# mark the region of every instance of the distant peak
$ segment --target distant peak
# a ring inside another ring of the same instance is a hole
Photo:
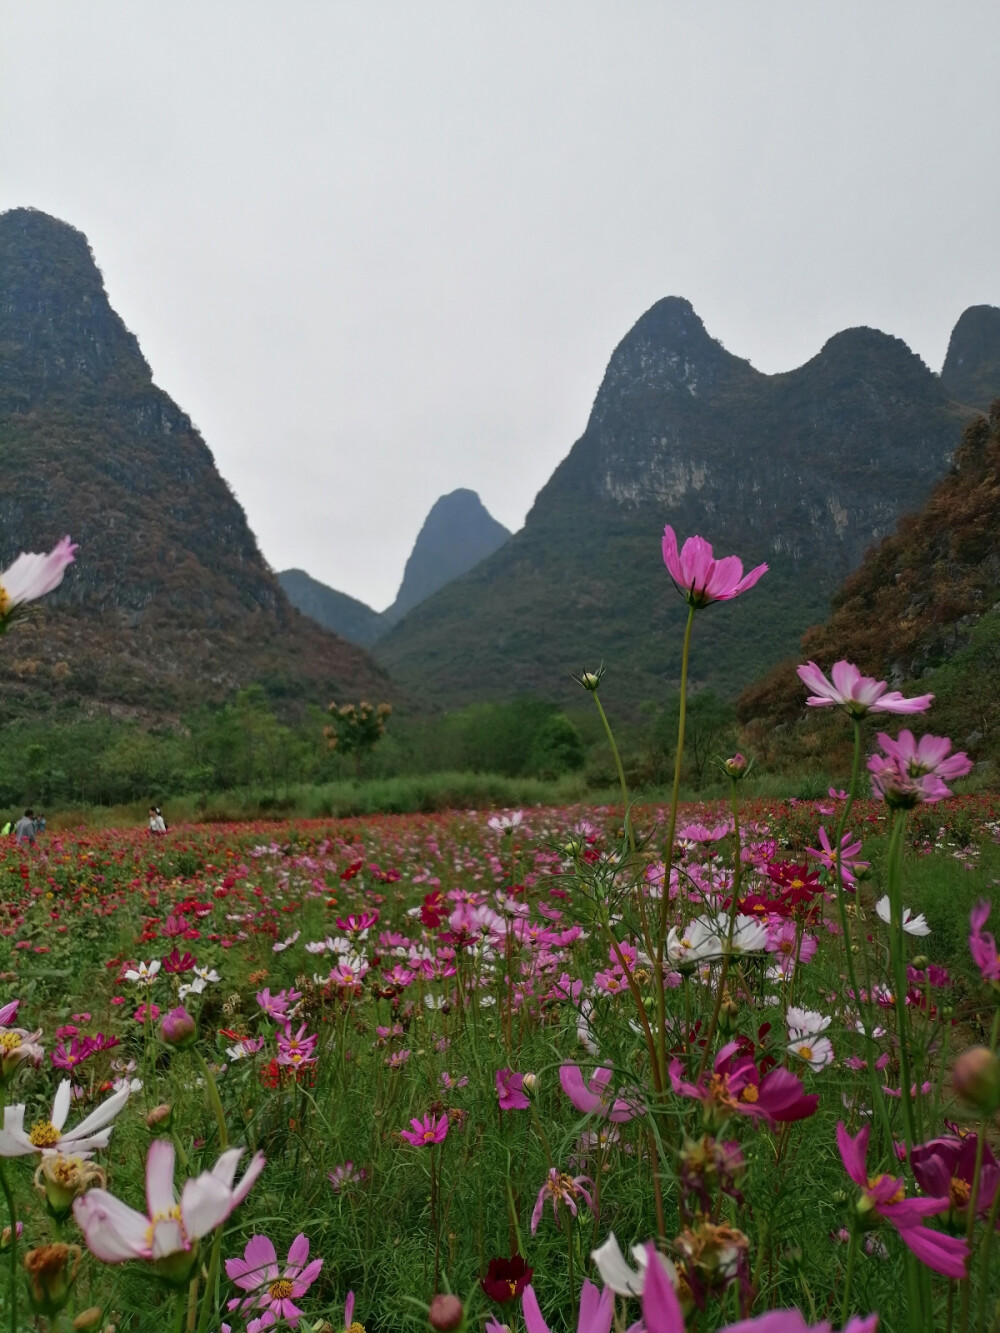
[[[941,375],[942,382],[950,394],[960,401],[985,411],[1000,393],[1000,308],[988,305],[977,305],[964,310],[953,330]]]

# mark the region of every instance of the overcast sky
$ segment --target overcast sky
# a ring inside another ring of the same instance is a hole
[[[271,0],[0,0],[0,208],[35,205],[86,231],[115,307],[138,337],[158,383],[192,416],[240,499],[272,567],[295,566],[380,608],[393,600],[406,556],[433,500],[459,485],[475,488],[496,518],[517,529],[537,492],[581,432],[612,348],[647,307],[665,294],[688,296],[714,336],[768,373],[802,364],[839,328],[866,323],[900,336],[939,370],[953,323],[968,304],[1000,303],[1000,103],[996,80],[1000,11],[997,1],[609,0]]]

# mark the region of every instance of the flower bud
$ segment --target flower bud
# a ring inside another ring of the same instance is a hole
[[[53,1153],[43,1157],[34,1175],[35,1188],[45,1195],[47,1208],[51,1216],[61,1220],[68,1216],[75,1198],[93,1185],[106,1186],[105,1172],[94,1163],[75,1156],[65,1156],[59,1153]]]
[[[11,1244],[11,1229],[9,1225],[4,1227],[0,1235],[0,1251],[5,1251],[9,1249]],[[17,1240],[21,1238],[24,1227],[22,1222],[18,1221],[16,1225]]]
[[[929,963],[929,958],[925,955],[917,955],[912,960],[911,964],[913,968],[921,971],[927,968]]]
[[[530,1072],[523,1075],[522,1080],[522,1088],[525,1093],[530,1094],[534,1094],[538,1085],[538,1078],[535,1073]]]
[[[160,1128],[169,1129],[172,1115],[172,1107],[166,1103],[161,1103],[152,1109],[145,1118],[146,1125],[151,1130]]]
[[[1000,1060],[986,1047],[981,1046],[968,1049],[957,1059],[953,1071],[953,1086],[960,1097],[970,1105],[991,1116],[1000,1106]]]
[[[179,1049],[185,1049],[193,1045],[197,1038],[197,1026],[195,1021],[183,1006],[177,1006],[168,1013],[161,1022],[159,1031],[160,1039],[164,1044]]]
[[[103,1313],[102,1308],[98,1306],[92,1306],[78,1314],[73,1320],[72,1327],[75,1330],[84,1330],[94,1328],[100,1323]]]
[[[723,767],[730,778],[737,780],[745,776],[749,770],[752,761],[748,761],[742,753],[737,752],[735,755],[723,761]]]
[[[58,1313],[66,1303],[80,1263],[81,1251],[79,1246],[56,1243],[41,1246],[26,1252],[23,1263],[29,1278],[29,1301],[35,1313],[51,1316]]]
[[[718,1025],[721,1031],[728,1034],[735,1031],[738,1023],[739,1013],[739,1005],[727,991],[720,1006],[718,1021]]]
[[[464,1312],[462,1304],[458,1297],[451,1294],[438,1294],[433,1299],[430,1306],[428,1317],[431,1328],[446,1333],[462,1329],[464,1322]]]
[[[581,673],[581,675],[574,678],[586,691],[596,693],[599,687],[605,671],[603,662],[596,671],[590,671]]]

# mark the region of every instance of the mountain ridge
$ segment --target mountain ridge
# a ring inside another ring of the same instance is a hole
[[[0,215],[0,489],[1,557],[44,548],[68,530],[81,549],[61,588],[9,636],[0,659],[0,674],[26,707],[72,702],[162,716],[220,697],[254,680],[267,680],[274,692],[321,702],[332,694],[386,692],[386,674],[358,649],[321,630],[291,606],[261,554],[244,513],[188,416],[156,385],[136,339],[112,308],[85,235],[38,210],[17,209]]]
[[[951,397],[940,379],[900,338],[865,327],[835,333],[812,359],[792,370],[766,376],[713,340],[687,300],[668,296],[644,313],[613,350],[584,431],[536,497],[523,529],[475,570],[433,595],[379,641],[375,654],[401,682],[440,703],[530,691],[565,695],[573,672],[603,658],[625,706],[660,697],[677,685],[682,614],[659,561],[659,536],[668,520],[682,537],[698,531],[722,554],[739,553],[748,566],[768,559],[772,573],[745,599],[699,618],[694,681],[733,694],[792,649],[807,626],[825,615],[828,597],[903,511],[917,507],[948,464],[962,425],[975,410]]]

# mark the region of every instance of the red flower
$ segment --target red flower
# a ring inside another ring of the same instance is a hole
[[[483,1291],[490,1299],[500,1304],[505,1304],[521,1296],[526,1286],[530,1283],[534,1270],[527,1266],[523,1257],[516,1253],[509,1259],[494,1259],[489,1262],[487,1275],[479,1281]]]

